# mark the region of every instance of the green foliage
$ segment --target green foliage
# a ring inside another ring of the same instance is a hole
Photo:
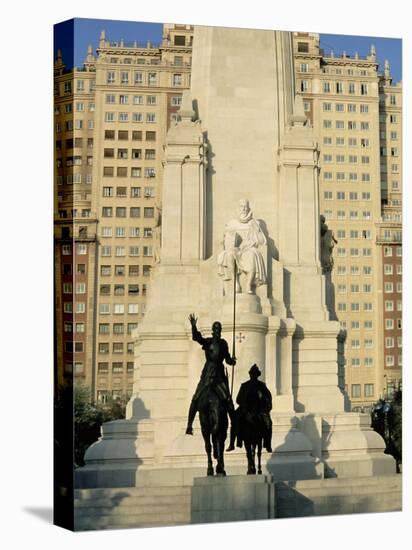
[[[380,399],[374,406],[372,413],[372,428],[376,431],[384,438],[386,444],[386,448],[385,452],[392,455],[396,460],[398,468],[402,461],[402,390],[400,389],[395,391],[390,399]]]
[[[103,423],[124,418],[126,404],[125,400],[111,399],[105,404],[92,402],[90,388],[83,385],[77,385],[73,388],[68,386],[60,388],[55,405],[55,410],[65,410],[71,421],[71,429],[74,430],[74,462],[76,466],[80,466],[84,465],[84,455],[88,447],[100,437],[101,433],[101,427]],[[64,444],[64,438],[70,439],[69,435],[66,430],[66,434],[57,434],[58,443]]]

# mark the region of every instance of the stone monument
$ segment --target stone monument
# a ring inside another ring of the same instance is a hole
[[[202,351],[192,341],[188,315],[194,310],[199,318],[199,329],[206,335],[215,319],[223,323],[222,337],[232,343],[234,291],[236,295],[236,358],[234,396],[247,377],[250,366],[256,362],[273,397],[273,453],[264,456],[263,471],[280,480],[367,476],[395,473],[395,461],[384,452],[383,438],[370,429],[370,416],[348,412],[341,372],[342,363],[340,326],[326,302],[325,275],[322,271],[318,176],[318,147],[303,110],[302,98],[295,94],[291,33],[272,31],[200,27],[195,29],[191,89],[184,92],[179,121],[168,130],[165,148],[160,259],[153,272],[144,320],[137,330],[133,396],[127,406],[126,420],[104,424],[102,438],[86,451],[86,465],[76,473],[78,487],[129,487],[149,485],[190,484],[195,476],[205,476],[204,448],[198,424],[194,424],[195,436],[185,436],[187,412],[203,364]],[[240,450],[225,455],[227,476],[245,473],[244,453]]]

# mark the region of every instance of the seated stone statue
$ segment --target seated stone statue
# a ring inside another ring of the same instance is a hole
[[[238,217],[229,221],[225,226],[223,244],[223,249],[218,256],[219,275],[223,276],[224,280],[232,280],[235,275],[236,279],[236,292],[241,292],[239,280],[239,273],[246,273],[246,292],[250,294],[254,293],[253,288],[266,283],[266,273],[265,264],[261,253],[258,248],[262,245],[266,245],[266,238],[260,226],[259,222],[253,218],[253,213],[250,208],[248,200],[242,198],[239,202],[239,210]]]
[[[212,338],[204,338],[196,326],[197,319],[192,313],[189,317],[192,329],[192,339],[200,344],[205,353],[206,361],[202,371],[200,380],[192,399],[189,411],[186,434],[193,435],[193,423],[198,407],[199,398],[203,391],[211,386],[219,399],[226,402],[228,407],[228,413],[231,419],[234,409],[224,365],[224,361],[230,365],[235,365],[236,361],[235,357],[231,357],[229,351],[228,344],[221,336],[222,325],[217,321],[212,324]]]

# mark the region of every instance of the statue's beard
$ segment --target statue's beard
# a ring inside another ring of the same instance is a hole
[[[253,213],[250,209],[247,213],[239,213],[239,217],[238,218],[241,223],[247,223],[253,217]]]

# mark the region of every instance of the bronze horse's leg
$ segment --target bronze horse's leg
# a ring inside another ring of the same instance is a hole
[[[217,458],[216,475],[225,476],[226,476],[226,473],[224,467],[224,448],[225,438],[223,438],[220,434],[216,434],[214,437],[214,442],[216,446],[217,453],[216,460]]]
[[[257,445],[257,449],[258,465],[258,474],[262,474],[261,461],[262,445],[262,441],[260,438],[259,441]]]
[[[252,475],[256,474],[255,461],[255,450],[253,444],[249,441],[245,442],[245,446],[247,457],[248,462],[248,466],[247,475]]]
[[[202,435],[204,439],[205,444],[205,448],[207,455],[207,460],[208,464],[207,469],[207,476],[213,476],[214,474],[213,464],[212,459],[212,447],[210,439],[210,435],[209,431],[202,427],[201,432],[202,430]]]

